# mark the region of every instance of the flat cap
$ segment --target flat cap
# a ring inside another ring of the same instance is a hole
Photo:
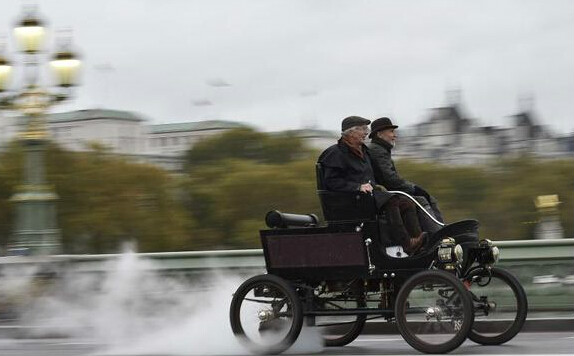
[[[342,131],[344,131],[352,127],[357,126],[368,125],[372,122],[370,120],[357,116],[350,116],[343,119],[341,129],[342,127]]]

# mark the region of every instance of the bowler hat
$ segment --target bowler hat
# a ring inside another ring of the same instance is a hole
[[[387,117],[383,117],[373,121],[371,125],[371,133],[369,134],[369,138],[371,138],[375,136],[376,132],[391,128],[394,129],[398,128],[398,126],[393,124],[389,118]]]
[[[370,120],[357,116],[350,116],[343,119],[342,124],[342,131],[344,131],[355,126],[369,125],[371,122]]]

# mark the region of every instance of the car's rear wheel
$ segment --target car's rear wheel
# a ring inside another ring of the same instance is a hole
[[[315,325],[322,333],[325,346],[332,347],[337,347],[344,346],[352,342],[359,336],[362,331],[366,321],[366,315],[342,315],[320,316],[315,316]],[[345,298],[335,294],[333,295],[322,295],[321,302],[323,310],[329,310],[336,311],[340,310],[359,309],[367,306],[362,297],[352,298]]]
[[[233,333],[237,336],[240,342],[252,352],[259,354],[278,354],[289,348],[297,339],[301,331],[303,320],[303,312],[300,300],[296,292],[288,282],[279,277],[271,275],[258,275],[244,282],[237,290],[232,299],[230,310],[230,320]]]

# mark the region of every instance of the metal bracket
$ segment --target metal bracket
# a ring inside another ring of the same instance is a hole
[[[365,241],[366,251],[367,251],[367,255],[369,266],[368,265],[369,273],[370,274],[372,274],[376,267],[372,264],[371,260],[370,249],[370,245],[372,244],[372,240],[369,238],[368,237]]]

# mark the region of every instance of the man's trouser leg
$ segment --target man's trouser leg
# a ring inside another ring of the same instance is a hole
[[[418,218],[416,206],[412,201],[407,198],[399,197],[399,208],[407,231],[410,237],[416,237],[420,236],[422,232]]]
[[[391,235],[393,242],[397,245],[404,246],[408,244],[410,237],[403,223],[403,219],[401,215],[400,206],[400,201],[399,197],[393,196],[387,202],[384,206],[384,209],[387,215],[389,222],[391,230]]]

